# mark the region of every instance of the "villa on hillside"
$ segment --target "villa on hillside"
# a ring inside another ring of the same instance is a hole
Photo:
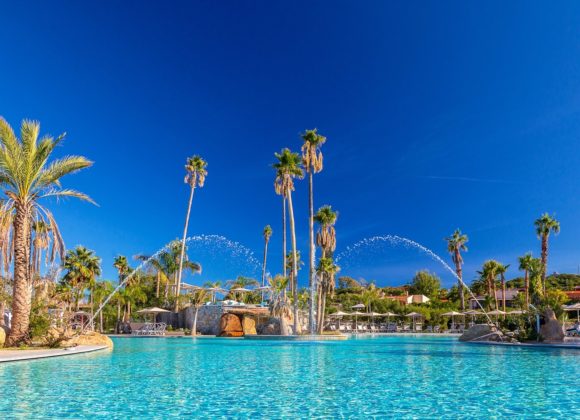
[[[520,292],[520,289],[506,289],[505,293],[506,307],[515,307],[515,300],[517,296]],[[470,296],[469,303],[469,309],[479,309],[480,305],[484,307],[486,296],[481,295],[474,298]],[[503,290],[497,290],[495,294],[496,298],[496,301],[500,303],[503,302]]]
[[[399,302],[404,305],[415,304],[419,304],[428,303],[430,300],[427,296],[423,295],[414,295],[404,294],[406,295],[394,296],[395,295],[386,296],[383,298],[388,299],[395,300]]]
[[[580,302],[580,286],[576,286],[574,290],[568,291],[563,291],[567,296],[569,300],[569,303],[573,303]]]

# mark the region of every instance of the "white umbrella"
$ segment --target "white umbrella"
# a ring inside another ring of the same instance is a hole
[[[519,315],[527,313],[525,312],[527,311],[519,310],[515,310],[513,311],[507,312],[507,315]]]
[[[412,312],[410,313],[405,315],[406,317],[410,317],[412,318],[413,328],[413,333],[416,329],[416,318],[420,318],[424,316],[423,315],[417,312]]]
[[[363,316],[366,314],[358,311],[356,311],[350,314],[355,316],[355,326],[358,330],[358,316]],[[364,305],[363,306],[364,308]]]
[[[137,312],[137,313],[142,314],[149,314],[153,315],[153,322],[155,319],[156,314],[163,313],[169,313],[170,311],[161,308],[155,307],[148,307],[150,308],[145,308],[138,311]]]
[[[567,311],[572,311],[576,310],[577,312],[577,318],[579,322],[580,320],[580,303],[575,303],[577,304],[566,305],[564,306],[564,310]]]
[[[338,326],[339,330],[340,328],[340,320],[343,316],[347,316],[351,314],[343,312],[341,311],[339,311],[335,313],[329,315],[329,317],[337,318]]]
[[[202,288],[200,286],[192,285],[186,283],[182,283],[181,286],[182,289],[185,290],[198,290]]]
[[[355,309],[364,309],[365,307],[365,305],[361,303],[354,305],[350,308]]]
[[[455,326],[454,317],[457,316],[463,316],[464,314],[455,311],[452,311],[442,314],[442,316],[451,316],[452,324],[452,328],[456,327]]]

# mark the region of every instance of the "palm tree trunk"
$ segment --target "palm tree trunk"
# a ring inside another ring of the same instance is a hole
[[[546,294],[546,285],[547,269],[548,247],[548,236],[543,234],[541,244],[542,249],[541,252],[542,274],[542,286],[544,297]]]
[[[0,327],[4,327],[6,325],[5,322],[4,315],[6,306],[6,302],[3,300],[1,301],[0,302]]]
[[[525,270],[525,279],[524,277],[525,283],[525,293],[526,311],[529,307],[529,271],[527,270]]]
[[[157,300],[159,298],[160,290],[160,279],[161,275],[159,270],[157,273],[156,280],[156,296]]]
[[[464,288],[462,278],[462,273],[461,260],[459,252],[459,251],[456,247],[455,254],[456,268],[456,272],[458,277],[458,281],[459,293],[461,309],[463,312],[465,309],[465,305]]]
[[[185,253],[185,244],[186,240],[189,221],[193,197],[195,188],[192,186],[191,188],[186,217],[185,224],[182,241],[180,260],[177,282],[176,287],[176,297],[178,297],[180,293],[182,274],[183,265]],[[180,300],[176,299],[175,304],[175,312],[179,311],[179,301]]]
[[[310,290],[309,305],[309,325],[311,334],[314,334],[316,327],[314,323],[314,310],[315,288],[315,256],[314,233],[314,220],[313,222],[314,215],[313,192],[313,169],[310,165],[309,172],[309,286]]]
[[[506,309],[506,285],[505,278],[502,274],[502,281],[501,279],[502,285],[502,302],[503,310],[505,313]],[[504,317],[505,319],[505,316]]]
[[[321,306],[320,310],[321,316],[319,317],[320,319],[318,326],[319,334],[323,334],[324,322],[325,315],[326,299],[326,295],[327,295],[326,291],[323,291],[322,294]]]
[[[29,327],[30,323],[31,295],[31,289],[29,259],[29,248],[27,244],[30,232],[29,216],[30,210],[29,205],[15,202],[16,212],[13,224],[14,232],[13,244],[14,248],[14,278],[12,312],[12,322],[11,329],[4,346],[11,347],[28,340]]]
[[[317,287],[317,292],[315,297],[316,301],[316,313],[315,317],[316,317],[315,323],[315,327],[318,327],[320,324],[320,317],[322,305],[322,298],[323,294],[321,290],[320,286]],[[315,334],[318,330],[319,329],[315,329]]]
[[[103,313],[102,309],[99,313],[99,314],[100,332],[103,333]],[[102,298],[99,303],[99,305],[102,305]]]
[[[287,278],[286,254],[287,256],[287,241],[286,214],[286,198],[287,197],[283,196],[283,256],[283,276]]]
[[[293,265],[292,267],[295,286],[293,291],[293,295],[294,329],[294,334],[297,335],[298,333],[298,307],[297,284],[297,276],[298,272],[297,267],[296,237],[295,228],[295,224],[291,191],[288,194],[288,200],[289,218],[291,234],[292,244]]]
[[[265,239],[264,254],[263,262],[262,275],[262,279],[261,286],[263,287],[265,286],[266,268],[267,261],[268,243],[268,239]],[[262,289],[261,294],[261,302],[264,301],[264,292]]]
[[[199,307],[196,306],[195,309],[194,319],[191,334],[192,336],[196,336],[197,334],[197,323]]]

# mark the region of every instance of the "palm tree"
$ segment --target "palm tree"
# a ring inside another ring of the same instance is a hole
[[[288,285],[289,278],[278,275],[269,279],[269,285],[271,289],[272,296],[269,304],[270,316],[277,317],[280,319],[280,327],[281,335],[285,336],[289,335],[286,319],[289,318],[291,313],[290,304],[285,292]]]
[[[294,291],[297,287],[297,279],[294,275],[293,267],[296,262],[298,272],[304,266],[304,262],[301,259],[301,255],[300,251],[297,251],[296,256],[296,261],[294,260],[294,256],[292,252],[288,252],[287,257],[286,255],[287,266],[290,271],[289,282],[291,294],[294,295]]]
[[[250,286],[255,286],[259,284],[257,280],[248,277],[242,276],[238,276],[235,280],[231,280],[226,283],[230,288],[229,296],[234,299],[243,301],[244,292],[235,292],[230,289],[241,288],[245,289]]]
[[[126,256],[120,255],[114,258],[113,267],[117,269],[118,273],[118,280],[119,286],[123,282],[127,274],[130,270]],[[118,328],[119,328],[119,324],[121,320],[121,311],[122,299],[117,299],[117,313],[116,332],[119,333]]]
[[[500,278],[502,290],[502,309],[505,313],[506,309],[506,285],[505,274],[507,271],[510,265],[504,265],[500,263],[499,262],[496,271]]]
[[[136,255],[134,258],[140,261],[149,261],[150,266],[156,271],[157,277],[157,289],[162,281],[165,285],[164,295],[167,303],[169,292],[169,279],[172,279],[175,286],[177,286],[177,275],[185,269],[191,272],[192,274],[201,273],[202,269],[200,264],[189,260],[186,253],[183,250],[182,242],[176,239],[169,244],[167,248],[162,251],[154,258],[149,255]],[[177,299],[178,295],[176,292],[175,296]],[[183,262],[181,259],[183,254]]]
[[[546,290],[546,276],[547,270],[548,248],[548,240],[551,232],[558,234],[560,231],[560,223],[553,217],[547,213],[543,213],[535,222],[536,232],[538,237],[541,241],[541,252],[542,274],[541,278],[542,282],[543,293],[545,296]]]
[[[487,294],[490,298],[494,304],[495,308],[499,310],[496,295],[496,281],[500,264],[494,260],[486,260],[483,265],[482,270],[477,272],[485,283],[487,288]]]
[[[464,234],[463,235],[459,229],[456,229],[452,236],[445,238],[448,245],[448,251],[451,255],[453,263],[454,262],[458,279],[458,288],[461,307],[461,310],[465,310],[464,283],[463,285],[462,272],[463,259],[460,251],[467,251],[468,249],[465,244],[468,242],[468,236]]]
[[[292,253],[296,256],[296,238],[295,223],[292,199],[292,191],[294,191],[294,178],[302,179],[304,177],[299,155],[286,148],[279,153],[275,153],[276,161],[273,166],[276,170],[276,178],[275,185],[280,185],[277,187],[287,199],[288,204],[290,228],[292,243]],[[298,308],[297,287],[295,287],[293,292],[294,310],[294,334],[298,334]],[[294,258],[293,271],[294,279],[297,281],[298,270],[297,265],[297,260]]]
[[[82,246],[78,246],[73,250],[69,250],[66,255],[63,265],[64,269],[67,270],[63,278],[63,282],[69,284],[74,290],[75,307],[78,312],[80,299],[88,287],[90,293],[89,298],[90,300],[91,314],[94,309],[94,290],[96,283],[96,277],[101,274],[100,258],[95,255],[94,251],[88,249]]]
[[[22,122],[19,140],[6,120],[0,117],[0,182],[5,188],[4,193],[8,198],[3,206],[4,213],[9,214],[12,219],[13,233],[12,245],[14,258],[13,262],[14,280],[12,310],[13,315],[11,331],[6,341],[5,346],[15,346],[27,339],[30,321],[31,300],[30,245],[31,223],[40,217],[46,218],[54,230],[58,254],[62,256],[64,252],[64,245],[52,213],[40,204],[40,199],[52,197],[73,197],[92,202],[88,196],[75,190],[61,188],[60,180],[63,176],[74,173],[93,164],[83,156],[69,156],[48,162],[53,149],[64,139],[64,134],[55,139],[49,136],[44,136],[39,139],[40,123],[26,120]]]
[[[261,286],[265,286],[266,274],[267,255],[268,249],[268,245],[270,238],[272,234],[272,229],[270,225],[266,225],[263,230],[264,244],[264,253],[263,262],[262,273]]]
[[[216,299],[216,289],[219,289],[222,285],[221,281],[217,281],[213,282],[209,281],[206,281],[203,286],[207,290],[212,289],[211,292],[211,298],[210,302],[215,303]]]
[[[195,310],[193,324],[191,332],[192,337],[197,335],[197,322],[199,309],[207,302],[208,298],[208,294],[206,290],[201,288],[193,291],[190,301]]]
[[[532,258],[530,262],[530,266],[529,270],[530,276],[530,294],[533,302],[536,306],[540,303],[541,299],[544,295],[543,288],[542,275],[544,266],[539,258]]]
[[[318,133],[316,128],[311,130],[307,130],[301,135],[304,142],[302,146],[302,156],[303,164],[308,174],[309,186],[309,275],[310,303],[309,320],[311,333],[313,334],[315,329],[314,320],[315,276],[315,256],[314,233],[314,213],[313,190],[313,174],[322,171],[323,167],[323,156],[320,150],[321,146],[326,142],[326,138]]]
[[[319,259],[319,263],[317,269],[317,274],[320,281],[318,289],[319,295],[317,314],[317,333],[322,334],[324,323],[324,319],[326,303],[326,298],[328,295],[333,296],[335,288],[335,280],[336,274],[340,271],[340,267],[336,265],[331,257],[323,257]]]
[[[528,253],[523,256],[519,258],[519,270],[524,271],[524,276],[525,298],[525,303],[527,309],[529,306],[530,275],[530,271],[532,267],[534,257],[533,259],[532,253]]]
[[[113,292],[114,288],[110,281],[101,281],[97,282],[94,290],[94,297],[100,307],[101,303],[102,305],[103,300]],[[103,312],[102,309],[99,313],[99,330],[101,333],[104,331],[103,318]]]
[[[313,219],[320,225],[316,237],[316,244],[322,249],[322,259],[328,258],[332,258],[332,255],[336,248],[336,232],[334,226],[338,217],[338,212],[336,212],[328,205],[320,207]],[[317,300],[317,317],[316,323],[318,332],[322,333],[322,323],[324,319],[324,312],[326,297],[328,287],[321,284],[317,289],[318,293]],[[320,282],[328,282],[328,274],[325,279],[319,278]],[[331,291],[334,292],[334,284]]]
[[[176,297],[180,296],[182,273],[186,246],[185,245],[192,203],[194,192],[196,187],[203,188],[207,172],[207,162],[197,154],[192,157],[188,158],[185,166],[186,174],[184,181],[186,183],[190,186],[190,193],[184,229],[181,246],[181,251],[176,289]],[[179,300],[176,298],[175,311],[177,312],[179,308]]]

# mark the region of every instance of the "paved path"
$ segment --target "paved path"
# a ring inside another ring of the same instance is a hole
[[[73,347],[66,349],[49,349],[27,350],[0,350],[0,363],[6,362],[30,360],[79,354],[91,352],[107,349],[107,346],[98,346],[80,345],[82,346]]]

